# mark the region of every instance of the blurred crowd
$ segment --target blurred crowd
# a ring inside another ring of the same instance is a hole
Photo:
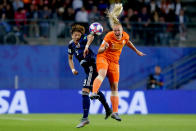
[[[180,40],[186,40],[186,24],[188,20],[186,16],[184,15],[184,11],[180,0],[115,0],[0,0],[0,8],[1,24],[4,28],[4,34],[9,32],[13,30],[18,33],[19,40],[26,44],[25,36],[36,37],[48,37],[50,28],[50,19],[58,20],[58,25],[57,32],[58,36],[59,36],[65,33],[64,27],[70,26],[65,24],[66,21],[73,21],[81,23],[90,23],[96,21],[100,21],[103,26],[105,31],[109,31],[109,27],[107,21],[105,11],[112,8],[114,4],[118,2],[123,3],[124,10],[120,18],[125,29],[134,38],[139,38],[145,41],[147,46],[150,43],[167,43],[171,38],[175,38],[176,34],[180,32]],[[0,26],[0,30],[2,30],[2,26]],[[1,36],[3,32],[1,32],[0,35]]]

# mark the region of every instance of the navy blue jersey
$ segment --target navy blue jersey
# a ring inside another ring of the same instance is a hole
[[[85,58],[84,59],[83,54],[87,41],[87,35],[85,34],[86,35],[82,35],[81,39],[80,39],[78,44],[76,45],[73,41],[72,39],[70,42],[68,48],[68,53],[69,55],[73,55],[78,59],[80,63],[83,61],[90,62],[95,61],[95,58],[96,56],[90,48],[89,47],[89,52]]]
[[[85,58],[84,59],[83,54],[87,41],[87,35],[83,35],[79,41],[80,42],[76,45],[73,41],[74,40],[70,41],[68,48],[68,53],[69,55],[73,55],[78,59],[86,74],[86,79],[85,77],[83,87],[86,88],[90,88],[88,89],[92,90],[92,85],[94,80],[98,74],[96,70],[96,65],[95,60],[96,56],[90,48],[89,47],[89,52]]]

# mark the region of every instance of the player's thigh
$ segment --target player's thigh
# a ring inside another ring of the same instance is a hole
[[[86,78],[84,80],[83,84],[83,88],[88,89],[91,91],[92,89],[93,82],[97,76],[98,74],[96,70],[96,66],[94,65],[89,65],[88,70],[86,70]]]
[[[83,92],[85,92],[90,93],[92,90],[92,85],[90,84],[88,85],[87,81],[88,82],[86,78],[83,83],[82,93]]]
[[[108,68],[108,62],[106,58],[102,57],[97,57],[96,61],[97,71],[98,72],[101,70],[106,70],[107,72]]]
[[[108,74],[108,78],[110,83],[118,83],[119,81],[119,64],[118,64],[111,62],[109,65],[108,69],[108,73],[106,74]]]

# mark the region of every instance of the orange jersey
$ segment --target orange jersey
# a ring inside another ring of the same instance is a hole
[[[102,57],[100,56],[104,57],[109,60],[113,62],[118,63],[122,49],[124,46],[129,40],[129,35],[125,32],[123,30],[123,35],[121,39],[119,40],[117,40],[113,31],[109,32],[108,32],[104,38],[104,39],[100,47],[104,47],[104,46],[107,42],[109,45],[108,49],[104,51],[104,52],[97,55],[99,58],[99,56]]]

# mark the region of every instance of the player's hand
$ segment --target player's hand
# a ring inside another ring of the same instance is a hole
[[[85,47],[85,49],[83,53],[84,59],[86,56],[89,52],[88,47]]]
[[[73,75],[78,75],[78,71],[74,69],[72,71]]]
[[[156,84],[156,81],[154,80],[149,81],[153,84]]]
[[[109,44],[108,43],[104,43],[103,46],[102,44],[98,51],[98,54],[102,53],[109,48]]]
[[[147,54],[142,53],[142,52],[138,50],[136,51],[137,55],[141,56],[145,56]]]
[[[105,43],[105,47],[104,45],[105,50],[108,49],[109,45],[108,43]]]

